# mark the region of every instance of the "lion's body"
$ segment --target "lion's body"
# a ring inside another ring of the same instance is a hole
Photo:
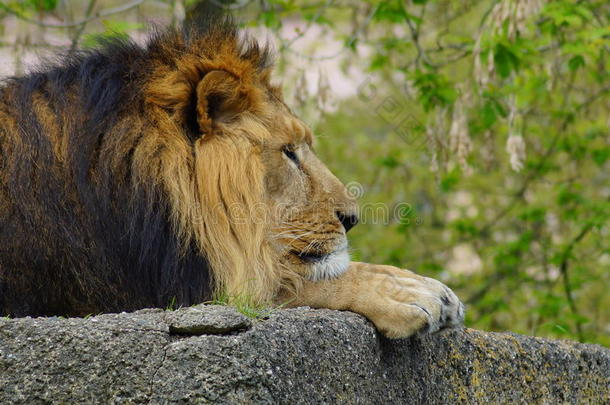
[[[136,184],[139,174],[133,158],[134,151],[145,153],[163,153],[161,142],[152,146],[142,145],[143,134],[154,126],[155,117],[143,108],[143,81],[153,59],[139,48],[128,44],[116,44],[103,50],[70,58],[60,66],[24,77],[7,80],[0,90],[0,312],[16,315],[31,314],[80,314],[167,305],[172,298],[185,305],[203,301],[212,295],[207,262],[194,246],[185,249],[170,225],[171,211],[165,189],[149,181]],[[156,146],[156,151],[142,150]]]
[[[113,42],[98,50],[77,54],[24,77],[7,79],[0,87],[0,315],[72,315],[200,303],[219,293],[257,303],[282,303],[356,311],[368,317],[389,337],[406,337],[421,329],[434,330],[462,322],[463,308],[453,293],[441,283],[393,267],[350,262],[346,233],[357,221],[357,203],[314,153],[312,132],[285,105],[278,89],[270,84],[271,64],[268,52],[224,20],[209,19],[187,30],[155,34],[144,48],[129,42]]]

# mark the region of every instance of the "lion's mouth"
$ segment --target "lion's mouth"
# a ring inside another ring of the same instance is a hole
[[[306,263],[313,263],[321,261],[330,255],[328,253],[318,252],[303,252],[291,251],[290,253],[297,257],[302,261]]]
[[[313,281],[337,277],[348,269],[350,262],[350,258],[346,245],[329,253],[325,253],[318,251],[311,251],[303,252],[291,251],[290,253],[298,260],[309,268],[308,278]]]

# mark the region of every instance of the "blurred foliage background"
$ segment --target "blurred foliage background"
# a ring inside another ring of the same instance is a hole
[[[487,330],[508,330],[532,335],[567,338],[610,345],[610,76],[607,69],[610,46],[610,5],[607,1],[539,0],[321,0],[307,1],[287,0],[233,1],[207,0],[233,13],[243,25],[274,45],[278,57],[276,78],[282,81],[288,103],[316,130],[318,154],[361,201],[361,224],[350,233],[354,259],[398,265],[444,281],[457,291],[468,307],[466,325]],[[103,36],[128,36],[143,42],[151,25],[181,24],[195,5],[195,0],[2,0],[0,7],[0,75],[23,74],[42,57],[94,45]]]

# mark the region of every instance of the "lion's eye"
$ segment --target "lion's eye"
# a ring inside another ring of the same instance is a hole
[[[293,145],[285,145],[282,149],[284,155],[294,162],[297,166],[300,164],[299,159],[296,153]]]

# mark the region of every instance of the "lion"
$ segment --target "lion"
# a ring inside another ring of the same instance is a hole
[[[172,300],[181,307],[205,302],[220,294],[230,297],[246,297],[251,303],[349,310],[366,316],[386,337],[400,338],[462,324],[465,309],[453,292],[440,282],[391,266],[351,262],[346,234],[358,221],[358,206],[345,187],[316,156],[312,131],[286,106],[279,88],[271,83],[272,53],[223,17],[183,28],[156,32],[143,47],[128,40],[112,40],[97,49],[79,51],[24,76],[6,79],[0,88],[0,314],[13,316],[40,315],[82,316],[93,313],[127,311],[150,307],[164,307]]]

